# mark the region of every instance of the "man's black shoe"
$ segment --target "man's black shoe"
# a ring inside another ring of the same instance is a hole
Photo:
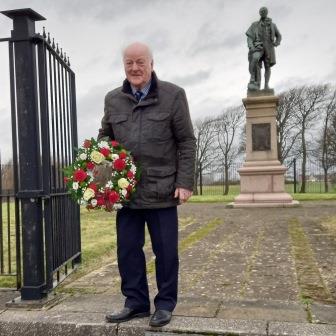
[[[126,322],[134,318],[141,318],[150,316],[150,311],[140,311],[138,310],[125,307],[120,312],[116,313],[107,314],[106,317],[106,321],[112,323]]]
[[[172,312],[165,310],[156,310],[149,322],[149,325],[153,327],[161,327],[169,323],[171,319],[172,315]]]

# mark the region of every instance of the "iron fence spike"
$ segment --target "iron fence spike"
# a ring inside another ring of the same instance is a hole
[[[50,32],[48,32],[48,36],[47,41],[50,45],[51,42],[50,35]]]
[[[47,36],[45,31],[45,27],[43,25],[43,37],[45,40]]]
[[[68,62],[67,63],[70,68],[71,63],[70,65],[69,57],[67,57]]]
[[[56,43],[56,47],[57,45],[56,49],[56,53],[59,54],[60,54],[59,47],[58,48],[58,43]]]
[[[63,60],[63,52],[61,47],[61,50],[60,55]]]
[[[52,48],[55,49],[55,45],[54,38],[52,40]]]

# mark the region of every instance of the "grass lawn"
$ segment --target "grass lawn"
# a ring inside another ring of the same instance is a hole
[[[75,275],[76,278],[81,276],[99,267],[115,256],[116,240],[115,213],[110,213],[103,211],[89,211],[84,208],[81,211],[81,222],[82,256],[82,263]]]
[[[213,195],[211,196],[219,195],[223,195],[224,189],[223,185],[204,185],[202,188],[202,195],[204,196]],[[307,194],[324,194],[324,183],[319,181],[315,182],[307,181],[306,188]],[[238,195],[240,191],[240,184],[229,185],[229,195]],[[290,193],[294,193],[294,184],[285,184],[285,188],[286,192]],[[336,186],[329,184],[329,194],[336,194]],[[297,184],[297,193],[298,193],[301,185]],[[200,195],[200,187],[198,187],[198,191]]]
[[[237,194],[221,195],[212,195],[192,196],[189,202],[196,203],[219,202],[230,202],[234,201],[234,197],[238,195],[238,192]],[[308,193],[302,194],[294,193],[296,194],[291,193],[292,197],[296,200],[301,201],[313,201],[332,200],[336,200],[336,193]]]

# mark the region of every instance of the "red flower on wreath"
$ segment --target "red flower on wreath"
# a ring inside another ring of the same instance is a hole
[[[125,159],[127,156],[125,152],[120,152],[119,157],[121,159]]]
[[[120,159],[116,159],[114,162],[114,168],[118,171],[122,171],[126,166],[126,162],[122,159],[118,158]]]
[[[89,163],[88,161],[86,165],[87,169],[92,170],[95,168],[95,164],[93,162],[89,161]]]
[[[98,188],[96,184],[94,183],[90,183],[88,186],[88,188],[90,188],[95,191],[96,194]]]
[[[129,179],[133,179],[134,175],[135,174],[131,171],[128,171],[127,174],[127,176]]]
[[[88,176],[86,172],[82,169],[77,169],[74,173],[73,179],[75,180],[73,181],[79,182],[83,182],[87,177]]]
[[[100,153],[104,155],[106,157],[110,154],[110,150],[107,148],[104,147],[100,149]]]
[[[114,140],[112,140],[111,143],[113,147],[117,147],[119,144],[119,142]]]
[[[100,206],[105,205],[105,202],[104,195],[100,193],[97,193],[96,195],[97,205]]]
[[[111,191],[109,194],[109,202],[113,204],[119,201],[120,198],[118,193],[114,191]]]
[[[90,140],[85,140],[83,146],[85,148],[90,148],[92,143],[91,142]]]

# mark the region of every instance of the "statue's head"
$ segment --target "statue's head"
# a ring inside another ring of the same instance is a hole
[[[268,13],[268,9],[265,7],[261,7],[259,11],[259,13],[262,19],[265,19],[267,17]]]

